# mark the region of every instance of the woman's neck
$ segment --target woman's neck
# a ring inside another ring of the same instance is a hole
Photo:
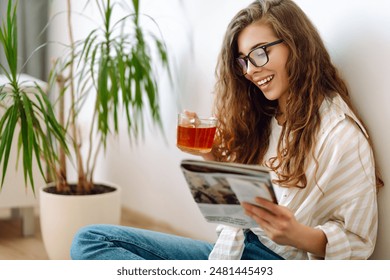
[[[278,106],[277,111],[275,117],[279,125],[283,125],[286,121],[286,98],[283,94],[278,100]]]
[[[277,123],[281,126],[285,124],[286,120],[286,115],[283,113],[279,111],[278,110],[275,116],[276,121],[277,119]]]
[[[278,113],[283,114],[285,115],[286,111],[287,97],[287,95],[285,94],[281,96],[278,100]]]

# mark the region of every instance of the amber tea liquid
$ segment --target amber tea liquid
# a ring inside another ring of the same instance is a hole
[[[204,127],[184,126],[178,125],[177,130],[177,146],[184,150],[201,152],[202,153],[207,153],[211,151],[212,146],[216,129],[216,127]]]

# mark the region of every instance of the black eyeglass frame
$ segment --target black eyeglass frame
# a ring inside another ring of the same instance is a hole
[[[248,65],[249,61],[256,67],[261,67],[265,65],[269,62],[269,58],[268,54],[266,50],[267,48],[281,43],[285,40],[282,39],[281,39],[274,41],[264,45],[257,47],[253,49],[245,56],[236,58],[237,62],[241,68],[242,70],[243,66],[239,60],[244,60],[246,64],[246,68],[244,73],[241,75],[246,75],[247,73]],[[255,61],[250,57],[251,53],[259,49],[263,49],[266,56],[266,61],[265,63],[261,65],[257,65]]]

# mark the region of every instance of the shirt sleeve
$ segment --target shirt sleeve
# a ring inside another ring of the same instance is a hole
[[[241,258],[244,248],[244,242],[245,236],[244,238],[243,230],[239,228],[236,228],[224,225],[218,225],[217,230],[218,238],[214,246],[212,251],[209,256],[209,260],[238,260]]]
[[[343,215],[341,219],[330,221],[322,225],[316,227],[324,232],[328,241],[326,248],[326,254],[325,259],[367,259],[371,254],[375,246],[377,223],[377,216],[375,207],[376,203],[374,200],[375,195],[371,196],[367,196],[355,198],[354,200],[340,208],[339,213],[353,213],[353,215]],[[315,259],[317,258],[312,255],[308,258]]]
[[[324,197],[320,205],[317,209],[317,215],[323,218],[323,222],[316,227],[325,233],[327,240],[325,259],[367,259],[371,254],[375,246],[378,222],[374,162],[371,148],[365,136],[355,122],[350,117],[346,117],[333,128],[324,144],[323,154],[320,163],[327,162],[319,173],[318,182],[327,182],[321,185]],[[308,259],[318,259],[318,257],[308,253]]]

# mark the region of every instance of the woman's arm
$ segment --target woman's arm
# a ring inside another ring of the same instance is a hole
[[[210,152],[208,153],[200,155],[202,156],[204,160],[211,160],[211,161],[215,160],[214,156],[212,152]]]

